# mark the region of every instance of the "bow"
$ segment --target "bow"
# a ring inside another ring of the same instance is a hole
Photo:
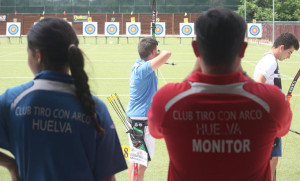
[[[300,75],[300,69],[299,69],[290,86],[288,92],[287,96],[288,100],[289,102],[292,96],[292,93],[296,83]]]
[[[287,94],[287,96],[289,102],[292,97],[292,93],[294,89],[296,83],[300,75],[300,69],[299,69],[290,86]],[[289,131],[290,131],[299,135],[300,135],[300,133],[294,130],[290,129]]]
[[[156,0],[153,0],[152,13],[152,38],[155,39],[156,39],[155,35],[156,23]]]
[[[151,24],[152,32],[152,38],[155,39],[156,39],[156,32],[155,34],[156,26],[156,18],[157,20],[156,14],[157,16],[156,11],[156,0],[153,0],[152,11],[152,26]],[[175,66],[173,65],[177,65],[173,62],[166,62],[165,64]],[[158,76],[158,71],[157,74]]]

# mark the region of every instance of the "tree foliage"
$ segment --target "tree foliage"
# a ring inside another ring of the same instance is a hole
[[[273,0],[246,0],[246,16],[247,22],[251,22],[254,18],[257,21],[272,21],[273,19]],[[275,6],[275,21],[300,21],[300,0],[274,0]],[[240,0],[241,4],[237,11],[240,15],[244,17],[245,11],[245,5],[244,7],[245,0]]]

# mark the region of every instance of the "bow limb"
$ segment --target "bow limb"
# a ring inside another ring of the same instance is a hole
[[[156,0],[153,0],[152,15],[152,38],[155,39],[156,39],[155,35],[156,21]]]

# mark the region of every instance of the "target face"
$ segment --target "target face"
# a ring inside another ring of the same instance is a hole
[[[98,25],[97,22],[83,22],[83,36],[97,36],[98,28],[97,30]]]
[[[90,24],[85,27],[85,32],[88,34],[94,34],[95,33],[95,29],[96,29],[94,25]]]
[[[258,26],[254,25],[250,27],[250,32],[253,36],[257,36],[259,34],[260,30]]]
[[[194,23],[180,23],[180,37],[193,37],[194,35],[194,30],[193,26],[194,28]]]
[[[17,34],[19,30],[18,26],[17,26],[13,24],[14,25],[10,25],[8,28],[9,33],[12,35],[13,35]]]
[[[188,25],[184,25],[182,28],[182,33],[185,35],[190,35],[192,32],[192,27]]]
[[[138,25],[133,24],[128,27],[128,32],[133,35],[137,34],[139,30],[140,29],[136,26]]]
[[[105,35],[108,36],[118,36],[119,34],[119,23],[117,22],[111,23],[113,22],[105,22]]]
[[[8,21],[7,26],[6,36],[20,36],[20,31],[21,23],[15,22],[9,22]]]
[[[141,26],[140,22],[136,22],[132,23],[130,22],[126,22],[126,36],[140,36],[141,31],[140,24]]]
[[[248,37],[251,38],[262,38],[262,25],[258,23],[248,23]]]
[[[107,31],[110,35],[114,35],[117,31],[117,27],[114,25],[110,25],[107,27]]]
[[[158,37],[164,37],[165,35],[165,22],[156,22],[155,31],[155,35]],[[150,31],[152,36],[152,24],[150,24],[151,29]]]
[[[157,26],[156,24],[155,33],[157,35],[161,35],[163,33],[164,29],[162,26],[163,25],[158,24]]]

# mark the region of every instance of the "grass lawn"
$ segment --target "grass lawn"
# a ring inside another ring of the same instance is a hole
[[[94,38],[86,38],[86,40],[81,39],[80,46],[87,56],[86,69],[90,78],[89,82],[93,93],[105,102],[115,123],[120,140],[122,145],[128,145],[128,140],[124,126],[108,102],[106,98],[112,94],[118,93],[123,104],[126,106],[129,99],[129,71],[138,56],[137,49],[138,38],[130,38],[128,45],[126,38],[121,38],[119,45],[116,38],[107,38],[107,45],[104,38],[98,38],[97,45]],[[27,65],[26,39],[22,39],[22,44],[19,44],[19,39],[13,39],[9,43],[7,38],[0,38],[0,93],[4,92],[7,88],[32,80],[33,76]],[[170,62],[175,62],[176,66],[166,65],[162,66],[158,71],[159,87],[171,82],[180,82],[188,75],[194,64],[195,59],[191,45],[191,39],[182,39],[181,45],[179,38],[166,38],[163,44],[163,39],[159,38],[159,49],[172,51]],[[300,179],[300,155],[298,154],[300,136],[290,132],[283,139],[283,156],[279,161],[277,169],[277,181],[295,181]],[[168,162],[168,155],[164,140],[156,140],[155,155],[150,164],[145,176],[145,181],[156,181],[167,180]],[[255,43],[249,43],[245,57],[242,62],[244,70],[252,77],[255,66],[265,52],[269,50],[271,45]],[[282,76],[283,92],[286,93],[293,79],[299,68],[300,62],[300,52],[295,51],[291,59],[279,62],[280,70]],[[300,104],[297,104],[300,91],[298,82],[294,90],[291,105],[293,113],[293,120],[291,129],[300,131]],[[10,180],[9,173],[2,167],[0,167],[0,181]],[[126,170],[116,175],[118,181],[128,180]]]

